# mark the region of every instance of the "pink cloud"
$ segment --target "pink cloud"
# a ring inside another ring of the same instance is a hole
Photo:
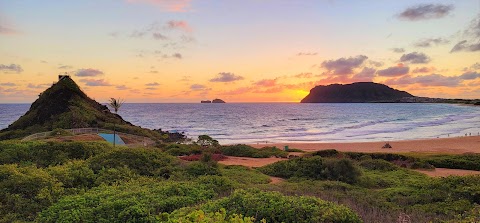
[[[127,2],[132,3],[144,3],[151,4],[155,5],[159,7],[163,10],[173,12],[185,12],[189,9],[191,4],[191,0],[127,0]]]
[[[277,83],[276,84],[277,79],[263,79],[265,80],[261,80],[255,83],[253,83],[257,86],[268,87],[272,87],[276,85]]]
[[[20,33],[16,30],[5,26],[0,25],[0,35],[13,35],[18,34]]]
[[[185,21],[179,20],[171,20],[167,22],[167,28],[172,29],[179,29],[183,30],[187,32],[191,32],[192,30],[192,29],[189,24]]]

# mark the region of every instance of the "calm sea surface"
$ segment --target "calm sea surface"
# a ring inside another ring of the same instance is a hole
[[[251,103],[199,104],[125,104],[118,113],[126,120],[136,125],[148,128],[184,132],[190,137],[195,137],[202,134],[208,134],[223,143],[291,142],[337,142],[360,141],[378,141],[461,136],[467,134],[477,135],[480,131],[480,106],[469,106],[442,104],[311,104],[289,103]],[[0,129],[5,128],[22,115],[29,109],[30,104],[0,104]]]

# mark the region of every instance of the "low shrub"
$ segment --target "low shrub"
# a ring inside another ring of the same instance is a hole
[[[474,170],[480,170],[480,154],[465,154],[463,155],[440,155],[432,156],[424,158],[426,162],[436,167],[441,168],[461,169]]]
[[[62,198],[56,203],[40,213],[36,220],[39,222],[158,222],[158,217],[164,212],[169,213],[177,209],[209,200],[216,196],[215,192],[204,185],[196,183],[168,182],[161,182],[150,180],[144,180],[140,181],[134,181],[120,185],[106,186],[102,186],[92,189],[81,195],[69,196]]]
[[[32,166],[19,167],[17,164],[9,164],[7,165],[0,165],[0,222],[33,221],[37,213],[51,205],[62,195],[64,191],[60,182],[43,169]]]
[[[186,172],[190,175],[196,177],[206,175],[221,175],[220,170],[219,172],[218,165],[214,162],[205,162],[196,161],[189,163],[187,167],[186,168]]]
[[[247,190],[238,190],[228,197],[207,203],[199,208],[207,212],[215,212],[221,210],[222,208],[226,209],[227,216],[231,216],[240,214],[244,216],[255,217],[257,223],[263,220],[266,222],[352,222],[362,222],[360,218],[351,210],[344,206],[321,200],[317,198],[309,197],[303,197],[285,196],[277,192],[267,192],[256,189],[251,189]]]
[[[287,158],[288,154],[288,152],[281,150],[276,147],[265,147],[258,149],[255,148],[247,145],[239,144],[238,145],[222,146],[220,149],[223,154],[228,156],[245,157],[259,158],[278,157]]]
[[[393,161],[405,161],[409,160],[414,161],[415,159],[414,157],[410,157],[405,155],[388,153],[371,153],[351,152],[345,152],[344,154],[348,157],[355,160],[361,160],[364,155],[368,155],[373,159],[380,159],[385,160],[390,162]]]
[[[241,215],[234,214],[228,217],[225,210],[223,208],[216,212],[205,212],[201,210],[197,210],[190,212],[184,212],[170,215],[166,214],[162,215],[161,222],[174,223],[196,223],[200,222],[205,223],[251,223],[255,222],[255,218],[251,217],[244,217]]]
[[[340,152],[336,151],[338,150],[332,149],[326,149],[328,150],[324,150],[316,151],[310,154],[313,156],[330,157],[335,157],[339,156]]]
[[[179,158],[186,161],[200,161],[202,158],[202,154],[194,154],[196,155],[180,156]],[[212,154],[210,155],[212,160],[217,161],[225,160],[227,157],[225,155],[221,154]]]
[[[113,149],[111,145],[105,142],[45,142],[41,141],[21,142],[0,142],[0,164],[21,163],[33,163],[40,167],[46,167],[52,165],[62,164],[72,159],[78,159],[85,160],[91,157],[103,154]]]
[[[201,154],[203,150],[200,146],[192,144],[193,145],[175,144],[170,144],[164,147],[163,148],[165,152],[173,156],[184,156],[194,154]]]
[[[126,167],[128,168],[136,174],[147,176],[153,176],[169,178],[171,173],[175,168],[177,159],[156,149],[126,148],[115,150],[92,158],[88,160],[89,166],[95,173],[99,173],[102,169]]]
[[[354,165],[352,161],[348,159],[327,159],[317,156],[304,158],[297,158],[278,162],[259,168],[260,171],[268,175],[285,178],[290,178],[294,177],[311,179],[316,180],[336,180],[348,183],[355,183],[361,174],[358,168]]]
[[[51,167],[47,169],[48,172],[62,183],[64,188],[79,190],[85,190],[90,188],[95,185],[96,176],[93,171],[84,160],[75,160],[67,163],[63,165],[59,165]]]
[[[222,174],[222,175],[235,182],[240,187],[250,187],[253,185],[262,184],[266,184],[270,182],[270,177],[266,175],[255,169],[251,169],[247,167],[241,166],[224,166],[224,167],[220,169]]]
[[[417,160],[411,164],[410,168],[415,169],[424,169],[431,170],[435,169],[435,166],[432,165],[425,160]]]
[[[392,171],[398,169],[398,167],[394,164],[384,160],[378,159],[368,159],[360,162],[359,165],[364,168],[370,170],[388,171]]]

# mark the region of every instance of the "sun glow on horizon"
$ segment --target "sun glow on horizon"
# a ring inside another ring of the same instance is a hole
[[[420,96],[454,98],[480,98],[480,56],[477,44],[480,37],[475,28],[480,22],[480,15],[475,1],[460,1],[450,6],[451,2],[437,1],[429,10],[403,14],[407,10],[416,10],[417,1],[384,1],[375,3],[376,13],[363,9],[371,3],[303,0],[279,4],[251,0],[223,2],[217,0],[201,3],[197,0],[168,1],[158,0],[129,0],[102,2],[91,0],[69,2],[27,0],[22,2],[0,0],[0,78],[0,103],[31,102],[56,79],[58,74],[68,73],[92,97],[101,100],[116,96],[127,98],[132,102],[196,102],[207,99],[220,98],[234,102],[298,102],[316,85],[370,81],[384,84]],[[439,14],[433,10],[445,5],[446,11]],[[86,10],[89,16],[83,16]]]

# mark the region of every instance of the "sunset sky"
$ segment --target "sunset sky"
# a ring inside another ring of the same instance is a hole
[[[109,97],[122,97],[128,102],[197,102],[208,99],[220,98],[228,102],[288,102],[299,101],[316,85],[370,81],[383,83],[395,88],[407,91],[417,96],[456,98],[480,98],[480,0],[443,1],[383,0],[143,0],[70,0],[0,0],[0,103],[31,103],[57,79],[57,75],[67,72],[89,96],[100,102],[106,102]]]

